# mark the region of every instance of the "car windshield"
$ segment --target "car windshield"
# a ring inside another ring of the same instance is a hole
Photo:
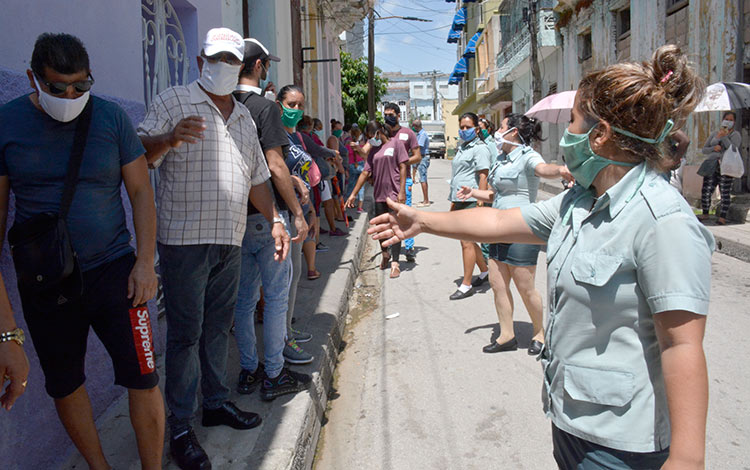
[[[445,141],[445,137],[443,133],[436,133],[428,135],[430,136],[430,140],[434,141],[443,142]]]

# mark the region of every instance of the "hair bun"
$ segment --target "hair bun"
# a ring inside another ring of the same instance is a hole
[[[658,48],[652,56],[651,63],[644,63],[645,69],[650,70],[657,89],[663,90],[672,106],[672,118],[676,124],[675,128],[679,129],[687,117],[699,103],[705,91],[705,83],[693,70],[690,66],[687,57],[678,46],[671,44]]]

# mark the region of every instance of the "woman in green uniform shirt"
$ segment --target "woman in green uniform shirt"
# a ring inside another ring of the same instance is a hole
[[[451,211],[456,211],[476,207],[478,202],[475,198],[459,199],[457,192],[464,186],[487,190],[487,175],[492,162],[491,151],[484,141],[480,134],[479,119],[475,113],[464,113],[459,120],[459,136],[461,141],[457,149],[457,153],[452,161],[449,199],[451,203]],[[463,267],[464,269],[462,283],[456,291],[449,296],[450,300],[459,300],[473,295],[475,287],[488,279],[488,267],[478,244],[470,241],[461,240]],[[481,271],[479,277],[472,284],[472,275],[475,263]]]
[[[391,202],[393,213],[375,218],[370,232],[389,243],[424,232],[482,242],[547,243],[549,313],[542,356],[544,409],[552,421],[553,454],[561,469],[702,469],[705,465],[705,433],[708,398],[708,376],[702,343],[708,311],[713,237],[696,219],[689,205],[660,174],[673,163],[664,139],[681,127],[702,96],[705,85],[687,65],[687,57],[675,46],[663,46],[655,52],[650,62],[614,64],[586,76],[579,85],[571,122],[559,144],[577,185],[550,200],[508,210],[475,209],[451,213],[425,213]]]

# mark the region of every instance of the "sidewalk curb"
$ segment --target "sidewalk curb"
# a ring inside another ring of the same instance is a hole
[[[255,444],[251,457],[234,468],[249,468],[263,470],[310,470],[312,466],[331,387],[340,347],[342,342],[351,290],[359,273],[359,261],[366,245],[366,231],[369,224],[370,212],[365,212],[362,217],[358,217],[351,228],[349,237],[351,241],[341,255],[341,262],[320,294],[320,300],[316,311],[332,314],[334,318],[333,322],[326,326],[328,333],[327,341],[323,346],[318,370],[312,372],[313,382],[309,392],[297,395],[283,406],[275,406],[271,414],[265,420],[276,420],[280,423],[276,432],[269,435],[262,435]]]

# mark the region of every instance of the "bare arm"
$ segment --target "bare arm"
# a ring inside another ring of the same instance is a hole
[[[467,186],[462,186],[456,193],[457,197],[462,201],[472,197],[484,203],[493,203],[495,192],[491,189],[482,190],[474,188],[471,188]]]
[[[172,131],[162,134],[154,136],[142,135],[139,136],[143,145],[146,149],[145,157],[149,165],[156,165],[165,154],[172,148],[178,147],[184,142],[195,143],[204,137],[203,132],[206,128],[204,118],[197,116],[190,116],[181,120]]]
[[[536,176],[547,178],[560,177],[564,178],[567,181],[573,181],[574,179],[569,171],[565,165],[559,165],[553,164],[543,163],[536,166],[534,172]]]
[[[365,183],[370,176],[370,172],[363,170],[358,178],[354,188],[353,188],[352,192],[347,199],[346,203],[346,207],[350,207],[351,208],[355,207],[355,203],[356,195]]]
[[[411,155],[408,161],[409,166],[410,165],[416,165],[420,163],[422,159],[422,157],[421,152],[419,147],[414,147],[416,148],[411,149]]]
[[[302,209],[296,195],[289,170],[285,163],[281,146],[268,149],[264,152],[274,185],[286,203],[295,219],[295,225],[297,230],[297,234],[293,241],[300,242],[306,238],[308,228],[304,216]]]
[[[406,199],[406,191],[405,189],[406,181],[407,163],[399,163],[400,183],[400,188],[398,196],[399,203],[405,203]]]
[[[668,311],[654,315],[655,328],[661,351],[661,360],[671,424],[671,444],[669,457],[662,469],[703,469],[705,456],[705,436],[708,401],[708,378],[705,357],[702,345],[706,320],[705,316],[683,311]]]
[[[135,229],[137,257],[128,279],[128,297],[133,299],[132,305],[135,307],[144,303],[155,296],[158,284],[154,268],[156,229],[156,213],[153,190],[149,178],[146,160],[143,156],[122,167],[122,177],[133,211],[133,220]]]
[[[25,391],[24,384],[28,378],[29,368],[29,363],[23,347],[19,345],[14,341],[0,343],[0,393],[0,407],[10,410],[15,402]],[[14,330],[17,326],[2,276],[0,274],[0,334]],[[8,176],[0,176],[0,247],[2,247],[6,230],[8,207],[10,185]],[[6,376],[10,378],[10,384],[5,388]]]
[[[385,246],[413,237],[422,232],[455,239],[485,243],[505,242],[510,243],[545,244],[545,242],[537,237],[525,221],[519,208],[500,210],[489,208],[477,208],[448,212],[429,212],[417,210],[403,204],[395,203],[389,199],[388,204],[392,212],[375,217],[369,222],[373,226],[367,231],[377,240],[386,240]]]

